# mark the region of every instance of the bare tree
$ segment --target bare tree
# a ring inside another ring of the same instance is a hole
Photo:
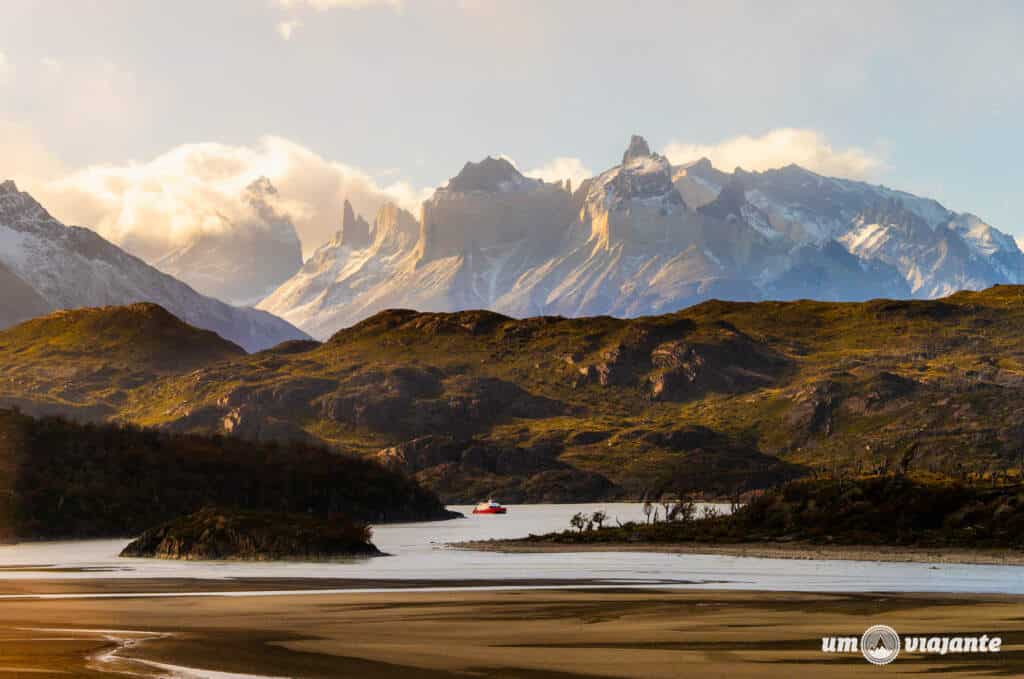
[[[603,511],[600,510],[593,513],[591,519],[592,523],[596,525],[599,531],[602,528],[603,524],[608,518],[607,514]]]
[[[649,500],[645,500],[643,506],[643,513],[645,517],[647,525],[651,523],[651,515],[654,510],[654,506]]]
[[[687,496],[679,501],[675,508],[674,516],[676,520],[687,522],[691,521],[695,518],[696,512],[696,503],[691,496]]]
[[[663,493],[660,497],[659,502],[663,509],[663,515],[666,521],[671,521],[674,517],[672,497],[666,493]]]

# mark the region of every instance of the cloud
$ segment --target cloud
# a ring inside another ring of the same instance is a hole
[[[0,50],[0,85],[4,85],[13,80],[15,70],[14,66],[3,52]]]
[[[397,9],[401,8],[402,0],[277,0],[276,4],[283,9],[309,8],[318,11],[325,11],[338,8],[345,9],[364,9],[374,7],[391,7]]]
[[[40,60],[40,64],[49,74],[60,75],[63,71],[64,66],[61,60],[51,57],[45,57]]]
[[[666,147],[664,153],[674,164],[681,164],[706,157],[719,167],[730,171],[736,167],[741,167],[749,171],[759,171],[781,167],[793,163],[824,175],[858,179],[867,177],[882,166],[882,160],[874,154],[862,148],[850,147],[843,149],[835,149],[821,132],[809,129],[779,128],[757,137],[743,135],[710,145],[673,142]]]
[[[54,130],[60,130],[64,139],[83,146],[94,144],[100,139],[117,139],[146,128],[153,123],[150,114],[157,96],[148,90],[146,80],[137,76],[133,71],[106,59],[81,59],[63,61],[50,55],[31,65],[31,77],[18,77],[18,96],[26,103],[25,108],[32,111],[31,124],[53,136]],[[25,66],[25,76],[30,75],[29,66]]]
[[[294,19],[279,22],[277,25],[277,30],[280,36],[286,41],[290,40],[294,32],[297,28],[301,27],[302,23],[301,21]]]
[[[302,26],[303,22],[293,16],[298,11],[309,10],[320,12],[336,9],[358,10],[379,7],[389,8],[398,11],[402,10],[402,0],[275,0],[276,5],[291,16],[278,22],[275,28],[283,40],[290,41],[296,30]]]
[[[324,159],[301,145],[279,137],[266,137],[253,146],[233,146],[216,143],[186,144],[173,149],[148,162],[93,166],[29,185],[30,190],[62,221],[87,226],[150,262],[190,242],[203,233],[217,232],[251,223],[251,207],[244,199],[246,186],[260,177],[267,177],[279,191],[275,208],[290,217],[299,233],[305,256],[331,237],[339,229],[343,199],[349,198],[357,211],[371,218],[381,204],[389,199],[416,212],[424,193],[400,181],[382,187],[372,176],[356,168]]]
[[[540,167],[524,172],[525,175],[553,182],[569,179],[573,188],[580,186],[581,182],[594,175],[593,171],[584,165],[580,158],[570,157],[557,157]]]
[[[21,185],[27,186],[57,177],[65,172],[65,168],[57,158],[47,150],[33,130],[28,126],[0,120],[0,180],[13,179]]]

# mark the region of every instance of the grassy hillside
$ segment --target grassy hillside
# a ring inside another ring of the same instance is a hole
[[[720,495],[761,487],[801,475],[853,475],[900,470],[949,478],[1018,479],[1024,443],[1024,288],[1003,286],[933,301],[706,303],[668,315],[630,320],[541,318],[515,320],[483,311],[438,314],[388,310],[339,333],[324,344],[302,343],[252,355],[205,361],[201,366],[164,373],[111,399],[98,387],[64,399],[71,410],[107,404],[111,418],[182,432],[220,432],[257,440],[319,440],[371,456],[414,474],[449,500],[473,500],[493,492],[507,501],[577,499],[659,493],[664,488],[694,487]],[[71,355],[25,369],[38,382],[76,358]],[[0,385],[11,397],[31,398],[17,385]]]
[[[130,306],[64,310],[24,322],[0,333],[0,363],[6,367],[0,382],[0,404],[16,405],[35,413],[75,414],[94,419],[116,414],[128,391],[161,376],[181,374],[215,362],[245,356],[244,350],[214,333],[193,328],[155,304],[135,304]]]
[[[369,460],[328,451],[322,447],[305,444],[257,444],[227,437],[171,434],[110,425],[79,425],[55,418],[34,419],[12,411],[0,410],[0,539],[130,537],[156,525],[209,506],[280,513],[300,513],[325,519],[339,514],[366,522],[436,519],[449,516],[435,495],[402,474],[390,471]]]

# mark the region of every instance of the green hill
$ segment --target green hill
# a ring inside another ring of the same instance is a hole
[[[63,310],[30,320],[0,332],[0,363],[6,367],[0,386],[0,404],[16,405],[37,414],[75,414],[86,418],[97,419],[115,414],[124,402],[129,391],[161,376],[181,374],[218,361],[243,357],[246,351],[213,333],[192,327],[157,305],[140,303],[128,306]]]
[[[510,319],[484,310],[448,314],[386,311],[339,333],[322,345],[307,343],[253,355],[210,358],[126,388],[115,401],[98,385],[62,399],[70,414],[105,404],[102,416],[178,432],[216,432],[256,440],[319,440],[375,458],[415,475],[448,500],[475,500],[492,492],[505,500],[577,500],[656,493],[665,488],[693,487],[728,495],[807,474],[852,475],[899,470],[951,478],[1018,478],[1024,443],[1024,287],[1000,286],[932,301],[706,303],[668,315],[627,320],[606,317]],[[44,381],[90,352],[24,366],[8,352],[28,380]],[[32,401],[36,396],[10,382],[0,385],[0,395]]]

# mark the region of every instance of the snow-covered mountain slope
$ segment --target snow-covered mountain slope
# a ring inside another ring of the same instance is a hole
[[[244,200],[251,213],[244,223],[224,223],[222,227],[202,232],[190,242],[156,261],[154,267],[187,283],[199,292],[241,306],[251,306],[263,299],[298,271],[302,264],[301,244],[292,221],[273,204],[277,191],[267,178],[261,178],[246,188]]]
[[[262,350],[287,340],[307,338],[306,334],[283,320],[263,311],[235,307],[199,294],[185,284],[126,253],[89,229],[65,226],[55,219],[27,193],[20,192],[12,181],[0,183],[0,283],[4,290],[5,301],[0,320],[5,325],[56,309],[130,304],[136,302],[154,302],[189,324],[212,331],[250,351]],[[16,295],[7,295],[9,289],[16,290]]]
[[[317,249],[293,277],[260,303],[259,308],[278,315],[287,313],[295,323],[301,322],[308,333],[318,337],[327,337],[345,324],[349,318],[361,319],[385,308],[401,306],[402,297],[397,291],[405,292],[402,281],[408,281],[415,266],[415,250],[420,230],[419,224],[411,214],[389,202],[381,207],[372,226],[353,212],[347,200],[344,205],[342,226],[333,239]]]
[[[749,173],[738,170],[732,176],[719,172],[705,162],[687,172],[691,183],[698,181],[712,190],[724,188],[729,177],[740,177],[745,184],[747,200],[766,215],[772,228],[797,245],[820,244],[835,239],[857,256],[887,264],[900,272],[914,297],[931,298],[947,295],[962,289],[980,289],[994,284],[1021,282],[1024,269],[1024,257],[1012,237],[987,224],[973,214],[952,212],[936,201],[885,187],[849,180],[824,177],[794,165],[775,170]]]
[[[507,160],[491,158],[467,166],[424,203],[419,226],[404,212],[401,244],[383,250],[378,244],[381,214],[372,228],[348,209],[342,231],[311,258],[299,273],[259,305],[322,338],[383,309],[399,307],[438,312],[480,307],[519,317],[545,314],[634,316],[668,312],[711,298],[740,300],[814,298],[833,300],[862,300],[877,297],[931,297],[1018,280],[1024,259],[1014,240],[972,215],[954,213],[932,200],[865,183],[819,176],[794,165],[766,172],[722,172],[705,159],[677,168],[634,136],[620,163],[570,191],[567,183],[548,183],[522,176]]]

